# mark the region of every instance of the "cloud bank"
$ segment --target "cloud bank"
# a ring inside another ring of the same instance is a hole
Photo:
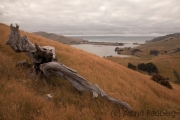
[[[178,0],[121,0],[66,0],[46,0],[42,1],[32,0],[27,1],[19,0],[1,0],[0,9],[0,22],[7,24],[15,23],[19,24],[21,29],[31,32],[40,31],[52,32],[65,35],[97,35],[101,34],[106,35],[112,34],[121,35],[127,35],[131,34],[135,35],[139,34],[144,35],[163,34],[167,34],[171,33],[180,32],[180,13],[179,15],[180,7],[180,1]]]

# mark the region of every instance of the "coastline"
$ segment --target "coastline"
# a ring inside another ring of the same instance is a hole
[[[124,55],[131,55],[128,53],[126,54],[127,49],[129,49],[134,48],[143,44],[147,42],[144,42],[148,39],[150,39],[149,37],[139,36],[134,37],[130,36],[131,37],[117,36],[83,36],[79,36],[76,38],[81,38],[82,40],[82,41],[70,44],[72,46],[90,53],[95,54],[101,57],[109,56],[113,56],[124,57]],[[116,48],[117,47],[120,49],[118,50],[117,48],[117,51],[115,50]]]
[[[95,45],[99,45],[112,46],[124,46],[124,43],[112,42],[93,42],[85,41],[87,42],[82,42],[79,44],[88,44]]]
[[[124,44],[123,46],[115,46],[115,43],[114,45],[110,45],[110,44],[109,42],[107,46],[107,44],[105,45],[97,45],[97,42],[94,46],[94,44],[90,44],[90,43],[88,44],[77,44],[71,45],[71,46],[85,51],[99,56],[101,57],[110,56],[116,56],[123,57],[127,57],[126,55],[122,55],[118,54],[117,53],[115,50],[116,47],[123,48],[121,49],[126,48],[132,47],[131,48],[138,46],[136,45],[131,44],[133,43],[129,44],[125,43]]]

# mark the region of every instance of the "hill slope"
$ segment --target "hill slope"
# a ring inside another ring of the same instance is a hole
[[[94,100],[88,92],[80,93],[75,89],[66,81],[59,78],[53,77],[48,81],[49,85],[45,86],[43,81],[26,78],[27,70],[25,69],[19,69],[15,68],[15,62],[24,59],[29,59],[23,54],[15,53],[10,47],[5,45],[7,39],[9,34],[9,26],[0,23],[0,53],[1,57],[0,62],[0,79],[1,77],[0,86],[0,119],[27,119],[43,120],[50,119],[56,120],[63,119],[87,119],[91,120],[96,119],[101,119],[106,120],[117,119],[128,120],[139,119],[153,120],[151,119],[168,120],[172,118],[172,117],[177,120],[180,119],[180,115],[173,116],[173,111],[179,111],[180,101],[180,95],[179,97],[180,87],[177,85],[173,84],[173,91],[150,80],[150,77],[137,72],[135,72],[123,66],[99,57],[58,42],[47,39],[46,38],[22,31],[21,30],[21,35],[27,35],[29,39],[32,43],[36,43],[40,45],[50,45],[55,47],[57,56],[60,62],[78,71],[78,74],[86,78],[89,82],[98,84],[103,89],[112,97],[126,101],[136,112],[141,111],[145,113],[141,116],[131,116],[131,117],[121,113],[119,117],[119,107],[99,97]],[[146,113],[149,111],[151,113],[159,110],[170,112],[169,116],[154,116]],[[54,95],[53,100],[47,101],[45,97],[47,93],[51,93]]]
[[[177,82],[177,79],[175,75],[174,74],[174,70],[178,72],[179,75],[180,73],[180,61],[179,63],[180,57],[180,38],[175,36],[179,34],[171,34],[175,37],[168,37],[159,41],[152,42],[148,42],[139,46],[136,48],[129,49],[129,50],[126,49],[121,53],[127,55],[131,55],[133,51],[133,50],[138,49],[142,52],[135,52],[133,56],[125,59],[115,57],[113,58],[107,58],[117,63],[119,63],[125,66],[127,66],[129,62],[137,66],[140,63],[146,63],[151,62],[155,64],[158,68],[159,69],[159,73],[163,75],[165,78],[169,78],[171,82]],[[153,50],[158,51],[158,54],[156,55],[150,55],[150,51],[155,51]]]
[[[39,32],[34,32],[34,34],[42,36],[46,38],[60,42],[66,44],[74,44],[79,43],[83,41],[82,39],[75,38],[67,37],[60,35],[58,35],[54,33]]]

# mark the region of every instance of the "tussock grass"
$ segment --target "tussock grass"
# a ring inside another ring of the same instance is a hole
[[[149,120],[154,119],[170,120],[170,117],[163,116],[159,117],[151,116],[130,117],[124,116],[112,116],[112,112],[120,109],[119,107],[107,101],[100,97],[93,99],[91,93],[86,92],[80,93],[75,89],[64,79],[53,77],[48,80],[49,85],[45,86],[43,82],[39,80],[37,81],[30,78],[26,78],[27,70],[25,69],[16,69],[14,64],[18,61],[24,59],[29,59],[23,54],[15,53],[10,47],[5,45],[7,39],[9,34],[9,26],[0,23],[0,57],[1,55],[0,64],[0,78],[1,76],[0,85],[0,119],[5,119],[14,120],[18,119],[50,120],[81,119],[85,120],[100,119],[106,120],[115,119],[129,120],[136,119],[145,119]],[[32,43],[36,43],[40,45],[48,45],[56,47],[56,52],[59,61],[67,66],[77,70],[78,74],[86,78],[92,84],[97,84],[112,97],[122,100],[130,104],[134,111],[142,110],[146,113],[146,110],[168,110],[166,111],[178,110],[180,105],[180,98],[179,94],[180,90],[179,86],[172,84],[174,89],[170,90],[165,87],[158,84],[151,80],[149,76],[136,72],[116,63],[110,61],[66,45],[29,33],[21,31],[21,35],[27,35],[29,39]],[[54,95],[53,100],[47,101],[45,97],[47,93],[51,93]],[[175,116],[177,120],[179,116]]]

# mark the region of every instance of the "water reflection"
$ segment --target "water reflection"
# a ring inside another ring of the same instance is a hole
[[[122,48],[127,47],[136,47],[139,45],[135,45],[130,43],[128,44],[123,45],[125,46],[112,46],[96,45],[87,44],[71,45],[71,46],[82,50],[86,51],[90,53],[95,54],[101,57],[106,56],[114,56],[125,57],[129,57],[129,55],[120,55],[115,52],[115,48],[118,47]]]

